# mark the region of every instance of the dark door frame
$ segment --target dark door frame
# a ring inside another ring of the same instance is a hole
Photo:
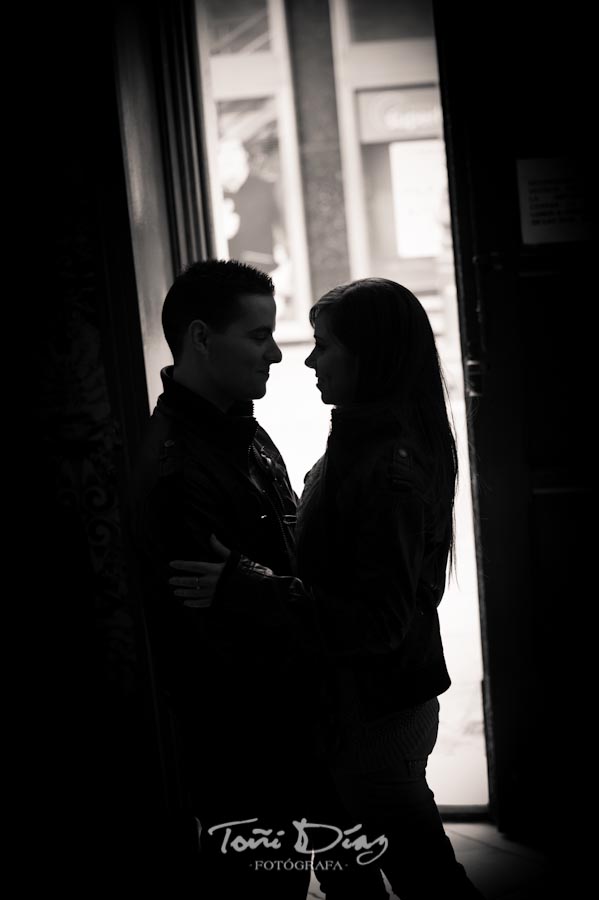
[[[588,200],[591,171],[585,128],[590,100],[592,50],[582,5],[576,2],[556,18],[539,4],[501,3],[492,8],[474,3],[445,4],[440,0],[434,4],[448,169],[469,433],[484,672],[484,700],[491,815],[501,831],[545,846],[554,840],[554,821],[565,801],[556,779],[565,765],[559,722],[561,710],[578,708],[583,691],[577,622],[566,610],[589,593],[584,572],[590,556],[588,518],[591,473],[589,429],[593,352],[583,301],[595,291],[593,269],[594,250],[590,240],[566,240],[534,245],[523,244],[517,174],[518,160],[566,159],[575,166],[576,189]]]

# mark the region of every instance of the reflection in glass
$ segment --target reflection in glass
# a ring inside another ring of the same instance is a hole
[[[370,0],[366,3],[361,0],[347,0],[349,15],[351,38],[353,42],[407,39],[429,37],[434,33],[431,3],[420,0]]]
[[[274,283],[279,319],[289,315],[293,292],[292,275],[281,192],[281,171],[276,103],[273,97],[246,100],[221,101],[217,105],[218,129],[218,161],[220,182],[222,190],[224,230],[228,246],[228,256],[249,264],[269,273]]]
[[[449,256],[445,253],[449,226],[446,170],[439,91],[436,85],[361,91],[356,94],[370,266],[373,272],[409,285],[423,301],[438,337],[444,336],[448,325],[443,298],[452,287],[454,278],[451,262],[451,242]]]
[[[242,53],[246,54],[270,50],[270,39],[267,4],[265,0],[202,0],[207,15],[210,49],[211,55]]]
[[[446,186],[447,182],[443,144],[439,139],[394,142],[389,145],[393,205],[397,256],[403,258],[438,257],[441,253],[444,212],[443,205],[447,199]]]

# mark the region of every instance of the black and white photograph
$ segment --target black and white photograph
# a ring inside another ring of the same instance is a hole
[[[11,126],[27,160],[19,235],[28,260],[12,304],[28,318],[12,336],[25,417],[19,496],[19,557],[13,571],[28,619],[25,633],[6,632],[34,697],[22,707],[27,733],[21,806],[26,819],[24,886],[74,897],[151,894],[182,900],[537,900],[585,897],[592,860],[594,705],[591,683],[594,416],[597,178],[594,96],[596,39],[588,4],[427,0],[59,0],[24,10],[5,38],[21,41],[13,91],[27,127]],[[30,625],[41,637],[29,647]]]

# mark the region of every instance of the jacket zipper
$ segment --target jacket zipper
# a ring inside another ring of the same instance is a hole
[[[284,549],[291,563],[293,563],[293,550],[289,545],[281,517],[273,500],[268,492],[264,488],[259,488],[260,492],[267,500],[274,513],[283,542]],[[250,459],[253,452],[258,467],[262,469],[262,465],[259,459],[259,455],[253,441],[248,449],[248,471],[251,473]],[[279,503],[281,502],[275,488],[275,492]],[[283,508],[281,503],[281,514],[284,518]]]

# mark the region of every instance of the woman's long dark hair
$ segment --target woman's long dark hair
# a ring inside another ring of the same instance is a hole
[[[454,533],[453,508],[458,472],[458,463],[455,439],[448,412],[447,390],[432,329],[426,312],[416,297],[405,287],[391,280],[373,277],[358,280],[336,287],[324,295],[310,310],[310,320],[313,326],[319,315],[326,314],[329,331],[358,361],[357,383],[353,406],[388,401],[398,415],[400,422],[418,438],[431,462],[431,492],[433,500],[447,516],[451,535],[451,559],[453,563]]]

